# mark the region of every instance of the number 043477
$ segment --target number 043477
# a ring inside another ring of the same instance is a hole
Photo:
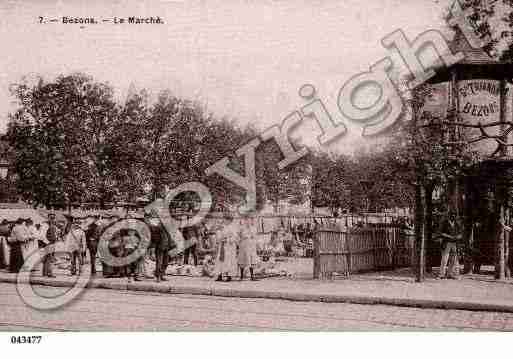
[[[11,344],[38,344],[41,342],[42,336],[11,336],[10,338]]]

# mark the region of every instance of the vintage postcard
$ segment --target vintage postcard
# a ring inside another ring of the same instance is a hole
[[[0,3],[2,43],[0,87],[0,331],[7,333],[6,346],[44,344],[46,332],[214,332],[493,331],[513,331],[513,118],[513,2],[508,0],[435,0],[189,1],[181,0],[100,1],[6,0]]]

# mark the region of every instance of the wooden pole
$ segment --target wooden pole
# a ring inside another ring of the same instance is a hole
[[[503,225],[506,223],[505,218],[505,206],[507,202],[507,182],[508,171],[501,171],[501,175],[498,182],[496,190],[497,195],[496,198],[499,213],[497,233],[496,238],[496,255],[497,255],[495,267],[495,279],[505,279],[505,231]],[[505,111],[505,80],[501,80],[500,85],[500,121],[505,122]],[[506,125],[501,125],[501,136],[502,141],[507,142]],[[500,157],[506,157],[508,153],[507,146],[500,144]]]
[[[497,230],[497,249],[496,247],[497,258],[495,270],[495,278],[501,280],[505,279],[505,231],[503,227],[504,222],[504,207],[503,203],[500,203],[499,216],[499,222]]]
[[[450,121],[453,122],[459,122],[459,111],[460,103],[459,105],[458,86],[458,73],[456,67],[451,68],[451,81],[449,95]],[[460,131],[458,126],[450,126],[452,127],[449,134],[451,141],[455,141],[459,137]]]
[[[424,245],[425,269],[427,273],[432,273],[432,259],[430,253],[430,248],[432,247],[433,227],[433,193],[434,189],[432,184],[426,186],[425,193],[425,236]]]
[[[509,239],[510,237],[510,232],[506,231],[502,231],[504,232],[505,241],[504,248],[504,253],[505,273],[505,277],[510,279],[511,275],[511,269],[509,265],[510,259],[509,261],[510,247]],[[510,209],[506,207],[505,218],[506,222],[504,223],[509,226],[510,226]]]
[[[473,270],[473,257],[474,235],[474,225],[472,209],[473,202],[472,189],[470,184],[470,180],[467,176],[464,183],[464,191],[465,197],[463,205],[464,231],[464,263],[463,274],[472,274]]]
[[[320,275],[320,259],[319,236],[324,232],[318,231],[315,232],[313,239],[313,255],[314,259],[313,276],[314,279],[319,279]]]
[[[504,79],[500,81],[500,94],[499,92],[500,100],[499,98],[500,106],[499,110],[500,118],[500,122],[506,122],[506,93],[505,95],[506,87],[506,82]],[[500,128],[501,138],[504,143],[508,143],[508,135],[506,131],[507,127],[505,124],[501,124]],[[501,144],[500,147],[500,156],[505,158],[508,154],[508,146]]]
[[[7,267],[6,255],[4,252],[4,238],[2,237],[0,237],[0,269],[3,269]]]
[[[415,190],[415,233],[416,255],[415,261],[416,265],[416,282],[423,282],[425,278],[425,208],[425,188],[420,180],[418,178]]]

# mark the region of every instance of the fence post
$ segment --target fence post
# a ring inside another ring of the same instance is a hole
[[[0,269],[3,269],[7,267],[6,255],[4,252],[4,238],[2,237],[0,237]]]
[[[349,276],[352,272],[352,249],[350,240],[349,229],[346,228],[346,232],[342,234],[345,235],[346,254],[346,260],[347,268],[346,275]]]
[[[315,233],[315,235],[313,239],[313,256],[314,260],[313,273],[313,278],[315,279],[319,279],[320,271],[320,257],[319,242],[319,238],[322,232],[320,230]]]

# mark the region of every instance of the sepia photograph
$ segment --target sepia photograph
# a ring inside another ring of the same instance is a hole
[[[459,332],[513,332],[513,59],[513,0],[224,0],[155,0],[123,1],[3,0],[0,4],[2,45],[0,87],[0,322],[1,348],[41,347],[58,332],[72,332],[78,346],[87,343],[80,333],[106,333],[103,338],[91,337],[89,344],[119,334],[129,352],[132,334],[298,332],[312,333],[281,345],[296,350],[315,333],[402,332],[429,334]],[[194,353],[197,338],[183,345]],[[363,337],[360,346],[367,347],[373,337]],[[243,342],[237,351],[249,351]]]

